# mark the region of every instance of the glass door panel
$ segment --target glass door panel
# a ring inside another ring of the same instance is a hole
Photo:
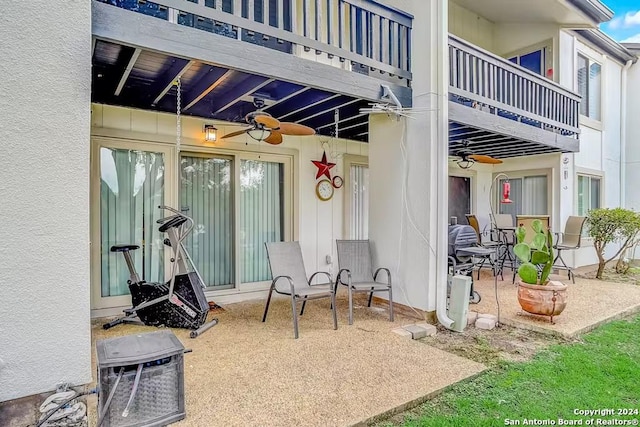
[[[264,242],[284,241],[284,164],[276,162],[270,162],[255,160],[240,160],[240,238],[242,262],[241,267],[241,283],[264,281],[271,279]]]
[[[194,219],[194,230],[184,243],[207,287],[218,289],[234,288],[234,218],[232,180],[232,159],[223,157],[208,157],[188,154],[181,156],[180,210]]]
[[[101,147],[99,151],[100,173],[100,258],[101,298],[129,295],[127,282],[129,274],[124,258],[120,253],[110,252],[110,246],[118,244],[138,244],[141,248],[132,252],[135,266],[140,277],[149,282],[164,281],[163,238],[155,222],[163,214],[157,207],[164,204],[165,167],[163,154],[159,153],[136,150]]]

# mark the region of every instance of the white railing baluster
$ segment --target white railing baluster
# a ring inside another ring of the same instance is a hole
[[[277,18],[277,27],[281,29],[284,29],[284,0],[277,0],[276,14]]]
[[[314,5],[315,11],[314,9],[315,17],[315,23],[314,27],[315,40],[320,41],[322,41],[322,35],[321,30],[322,26],[321,21],[322,23],[322,9],[320,5],[320,0],[315,0]]]
[[[327,26],[326,24],[327,32],[327,43],[331,45],[335,45],[334,28],[334,11],[336,11],[336,7],[335,0],[326,0],[326,14],[327,18],[326,20]]]
[[[270,0],[260,0],[262,1],[263,9],[262,7],[263,15],[263,21],[266,25],[270,25]]]

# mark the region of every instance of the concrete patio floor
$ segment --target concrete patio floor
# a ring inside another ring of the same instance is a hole
[[[500,323],[519,328],[557,335],[570,338],[589,331],[606,322],[626,316],[640,311],[640,286],[624,283],[615,283],[577,277],[573,285],[564,272],[559,275],[551,275],[551,280],[558,280],[569,285],[567,305],[563,313],[558,316],[554,317],[555,324],[551,324],[548,316],[538,316],[527,313],[522,310],[517,300],[517,286],[513,284],[511,270],[506,269],[503,282],[498,276],[497,287],[497,298],[499,302],[500,314],[499,319]],[[480,280],[475,280],[474,285],[476,291],[480,292],[482,299],[480,303],[475,305],[470,305],[470,311],[498,315],[498,304],[496,300],[496,292],[494,280],[490,273],[483,272]]]
[[[352,327],[347,324],[347,305],[343,294],[338,300],[339,328],[333,331],[328,301],[310,301],[300,322],[300,339],[293,339],[290,299],[273,299],[266,323],[260,323],[264,301],[249,302],[225,306],[225,310],[209,314],[219,318],[220,323],[197,339],[190,339],[186,330],[173,330],[185,347],[194,351],[185,355],[186,419],[175,425],[212,427],[219,426],[337,426],[364,425],[383,414],[389,415],[420,403],[449,385],[479,373],[486,368],[482,365],[392,333],[391,329],[417,321],[398,315],[393,323],[388,322],[387,310],[365,307],[366,302],[358,298]],[[156,330],[156,328],[133,325],[122,325],[105,332],[96,322],[92,329],[95,360],[95,341],[104,338]],[[97,401],[89,402],[91,425],[95,425]]]

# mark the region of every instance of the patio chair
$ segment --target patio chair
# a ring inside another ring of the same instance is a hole
[[[338,283],[347,286],[348,290],[349,310],[349,325],[353,325],[353,292],[369,292],[368,307],[371,306],[372,298],[374,292],[389,292],[389,319],[392,323],[394,319],[393,308],[391,277],[389,269],[385,268],[379,268],[374,272],[372,267],[369,240],[336,240],[339,269],[340,269],[336,280],[336,293]],[[378,281],[378,274],[382,271],[386,272],[386,281],[382,282]]]
[[[565,224],[564,232],[555,232],[556,236],[556,241],[553,247],[556,251],[556,258],[554,259],[554,268],[562,268],[568,270],[568,278],[572,279],[572,283],[575,283],[575,278],[572,270],[565,262],[562,257],[561,252],[564,250],[575,250],[580,248],[583,229],[586,217],[582,216],[569,216]],[[562,261],[562,266],[555,266],[555,265],[558,260]]]
[[[480,230],[479,222],[476,215],[470,214],[465,214],[466,218],[469,225],[475,230],[477,237],[479,246],[486,249],[491,249],[495,250],[497,255],[500,245],[501,247],[501,242],[493,241],[492,240],[486,241],[482,241],[482,233]],[[480,270],[488,260],[495,274],[497,274],[497,266],[491,258],[487,256],[482,257],[482,261],[478,267],[478,273],[477,275],[479,281],[480,277]]]
[[[302,300],[303,304],[300,316],[304,311],[304,306],[308,300],[322,298],[330,298],[333,317],[334,329],[337,329],[337,319],[334,288],[331,275],[327,272],[315,272],[308,280],[305,269],[301,249],[298,242],[265,242],[270,269],[273,278],[266,303],[262,321],[265,323],[273,290],[280,294],[289,295],[291,299],[293,319],[294,335],[295,339],[299,338],[298,325],[297,302]],[[313,284],[314,277],[319,274],[327,275],[328,283]]]

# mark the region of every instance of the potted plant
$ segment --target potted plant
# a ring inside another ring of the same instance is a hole
[[[514,253],[521,262],[518,272],[520,279],[518,283],[518,301],[523,310],[533,314],[549,316],[553,324],[553,317],[558,315],[566,308],[567,294],[567,285],[559,282],[549,280],[549,276],[552,270],[554,260],[552,234],[550,230],[544,230],[540,220],[533,220],[531,227],[534,233],[528,244],[525,240],[528,231],[521,224],[516,230],[516,244],[514,248]]]

